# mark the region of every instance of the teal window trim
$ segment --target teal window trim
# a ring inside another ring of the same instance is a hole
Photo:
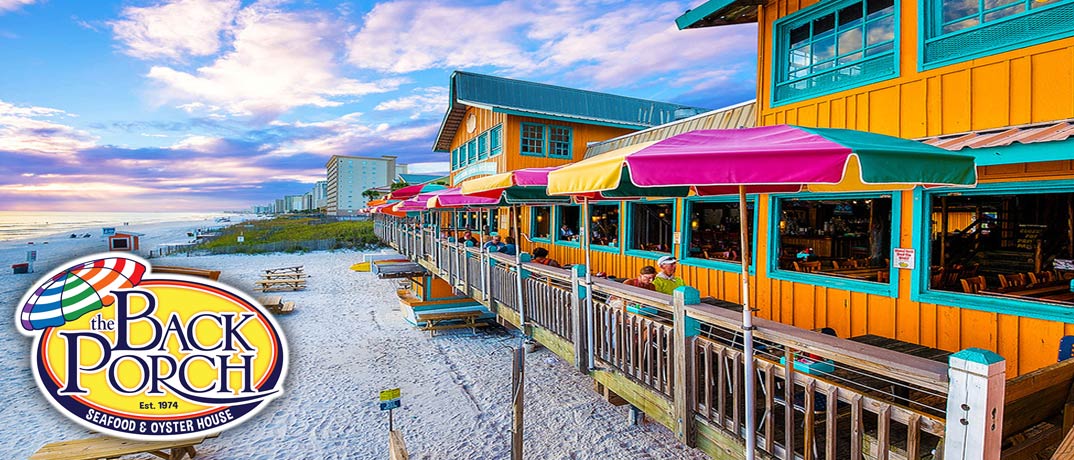
[[[476,138],[470,140],[467,144],[467,157],[470,163],[476,163],[478,159],[478,155],[477,144]]]
[[[619,243],[618,245],[608,245],[590,244],[590,248],[603,252],[614,253],[622,253],[622,243],[624,240],[623,234],[622,234],[624,226],[623,202],[589,202],[589,216],[585,217],[591,221],[595,206],[617,206],[620,223],[617,226],[618,230],[616,238]]]
[[[489,131],[490,153],[489,157],[494,157],[498,155],[502,152],[502,124],[492,127]]]
[[[479,135],[477,139],[478,160],[483,160],[488,158],[488,133],[486,132]]]
[[[655,262],[657,260],[661,257],[672,255],[669,253],[665,253],[653,251],[640,250],[634,249],[626,249],[624,253],[625,255],[630,256],[642,258],[651,260]]]
[[[530,214],[530,240],[534,242],[538,242],[550,244],[553,233],[552,232],[553,230],[551,226],[554,222],[553,217],[553,211],[551,206],[532,206]],[[539,208],[548,208],[549,212],[548,214],[550,222],[549,234],[548,237],[542,238],[533,236],[536,230],[536,218],[537,214],[536,210]]]
[[[675,222],[674,215],[677,211],[676,199],[661,199],[659,200],[649,200],[634,202],[625,202],[624,210],[626,211],[626,216],[621,210],[621,220],[625,220],[625,235],[620,240],[626,255],[630,255],[638,257],[651,258],[655,260],[660,257],[675,254],[673,241],[669,252],[661,252],[636,249],[632,248],[633,244],[633,214],[632,210],[634,206],[650,204],[670,204],[672,214],[672,227],[671,232],[675,231]]]
[[[563,223],[562,220],[564,216],[563,208],[576,208],[579,212],[578,232],[581,232],[581,205],[561,205],[559,206],[555,206],[554,217],[553,221],[555,225],[550,229],[553,234],[552,237],[556,245],[576,248],[580,248],[580,243],[561,239],[559,232],[559,230]]]
[[[520,125],[520,143],[519,152],[523,156],[546,157],[547,145],[546,141],[547,137],[546,129],[545,125],[536,123],[522,122]],[[527,141],[531,144],[539,144],[541,149],[540,152],[527,152]],[[527,128],[533,128],[539,131],[541,137],[527,136]]]
[[[566,159],[571,159],[573,151],[573,131],[571,127],[564,126],[551,125],[547,127],[546,139],[547,137],[547,153],[549,158]],[[566,130],[566,141],[554,140],[554,135],[556,130]],[[565,154],[557,154],[558,147],[567,149]]]
[[[741,264],[731,261],[704,259],[689,256],[689,245],[692,229],[690,225],[690,211],[694,203],[738,203],[738,196],[727,196],[725,197],[689,197],[683,199],[684,207],[682,218],[678,224],[682,231],[680,241],[680,250],[678,256],[682,265],[741,273]],[[758,256],[756,252],[759,230],[759,195],[751,194],[746,196],[748,204],[752,201],[754,208],[750,224],[751,240],[749,274],[755,275]]]
[[[857,193],[820,193],[774,194],[770,195],[768,235],[767,268],[769,278],[849,291],[897,298],[899,290],[898,270],[889,264],[889,283],[884,283],[856,280],[820,274],[802,273],[779,269],[780,241],[779,225],[783,199],[797,199],[805,201],[885,198],[890,196],[892,209],[889,252],[889,259],[894,261],[894,248],[901,247],[901,224],[902,192],[893,192]]]
[[[945,34],[941,32],[942,24],[942,0],[918,0],[921,17],[918,23],[918,72],[941,67],[1074,36],[1074,23],[1061,19],[1074,13],[1074,2],[1065,0],[1025,11],[1017,14]],[[1027,6],[1033,1],[1027,0]]]
[[[453,170],[458,169],[458,149],[453,149],[451,152],[451,169]]]
[[[1054,180],[1005,183],[989,183],[979,184],[975,189],[941,188],[925,189],[919,186],[913,191],[914,206],[913,213],[917,216],[912,237],[913,247],[918,248],[917,257],[911,279],[911,301],[920,302],[1008,315],[1069,323],[1074,323],[1074,308],[1047,302],[996,297],[947,291],[932,290],[928,288],[931,247],[931,204],[934,197],[951,193],[960,193],[964,196],[973,195],[1067,193],[1074,192],[1074,180]]]
[[[891,49],[856,61],[849,62],[815,73],[811,73],[793,80],[784,76],[788,71],[788,61],[790,50],[789,36],[792,29],[827,15],[832,14],[854,3],[864,3],[866,0],[845,0],[838,2],[820,2],[777,20],[772,26],[773,61],[771,65],[770,102],[771,107],[777,107],[818,97],[832,94],[895,78],[900,75],[900,54],[901,0],[893,0],[893,36]],[[780,96],[780,88],[796,82],[808,82],[812,79],[819,81],[827,80],[832,83],[824,87],[814,86],[794,96]],[[891,71],[862,71],[870,68],[866,65],[885,66],[890,67]],[[864,56],[866,49],[886,45],[886,42],[869,46],[863,42],[862,52]],[[859,73],[853,74],[856,66]],[[836,77],[842,81],[835,82]]]

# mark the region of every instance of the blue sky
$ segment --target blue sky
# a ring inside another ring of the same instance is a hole
[[[0,0],[0,190],[0,210],[164,211],[238,209],[309,190],[315,180],[323,180],[325,163],[332,154],[397,155],[419,172],[446,171],[447,154],[431,152],[434,136],[446,107],[448,75],[457,69],[717,109],[754,97],[756,28],[752,25],[677,31],[673,19],[701,1],[536,0],[435,2],[418,0],[375,2],[196,0],[136,1]]]

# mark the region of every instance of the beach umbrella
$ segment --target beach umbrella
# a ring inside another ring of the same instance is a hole
[[[388,195],[387,199],[396,200],[406,200],[417,196],[420,194],[445,189],[445,186],[431,183],[425,183],[403,187],[393,191]]]
[[[133,287],[140,282],[147,269],[145,265],[130,259],[118,257],[111,257],[91,261],[68,268],[40,283],[23,305],[20,317],[22,328],[27,331],[56,327],[77,319],[88,313],[99,309],[114,302],[115,298],[109,294],[113,290]]]
[[[879,134],[851,130],[778,125],[743,129],[697,130],[681,134],[637,148],[627,148],[600,155],[553,171],[549,176],[549,194],[584,194],[599,193],[607,195],[643,193],[647,190],[688,188],[698,195],[739,194],[740,222],[745,376],[754,376],[752,314],[749,297],[747,220],[745,216],[747,193],[769,193],[807,190],[820,192],[909,189],[917,185],[933,186],[940,185],[973,186],[977,180],[974,158],[913,141]],[[755,447],[755,395],[753,378],[747,378],[745,387],[747,439],[747,458],[753,458]]]

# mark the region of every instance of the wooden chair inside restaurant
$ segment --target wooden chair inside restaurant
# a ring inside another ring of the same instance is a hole
[[[939,266],[930,276],[930,282],[929,287],[937,289],[945,287],[942,284],[943,278],[944,268]]]
[[[877,281],[883,283],[888,283],[890,280],[890,271],[886,270],[879,270],[881,271],[877,271]]]
[[[1029,278],[1031,284],[1051,283],[1056,281],[1056,277],[1054,272],[1048,271],[1041,271],[1043,272],[1033,273],[1031,272],[1027,274]]]
[[[821,267],[821,261],[816,261],[814,262],[793,262],[794,269],[797,271],[807,273],[811,273],[819,271]]]
[[[970,278],[964,278],[960,280],[964,293],[975,293],[987,289],[986,282],[984,276],[977,276]]]
[[[962,273],[963,267],[960,265],[954,265],[947,269],[943,270],[943,275],[941,283],[942,287],[953,287],[958,286],[959,282],[958,280],[962,278]]]
[[[1026,275],[1021,273],[1015,273],[1013,274],[1000,274],[999,277],[1001,288],[1013,288],[1025,286],[1028,282]]]

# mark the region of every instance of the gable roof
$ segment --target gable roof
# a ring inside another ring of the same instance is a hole
[[[657,141],[690,131],[702,129],[730,129],[755,127],[756,123],[756,100],[750,100],[741,103],[707,112],[691,117],[644,130],[623,135],[603,142],[590,144],[586,149],[585,158],[589,158],[604,153],[640,143]]]
[[[636,129],[643,129],[691,116],[706,110],[701,108],[531,82],[459,71],[454,71],[450,77],[449,90],[449,107],[441,124],[433,149],[439,152],[449,151],[451,142],[462,123],[467,107],[476,107],[514,115]]]

